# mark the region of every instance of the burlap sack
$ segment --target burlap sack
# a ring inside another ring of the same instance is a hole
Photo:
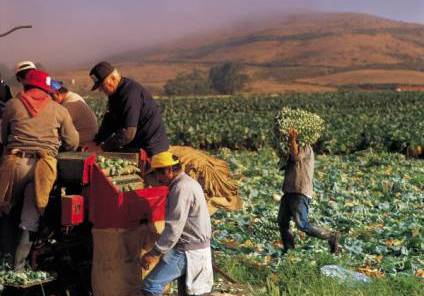
[[[183,166],[185,172],[200,183],[204,191],[208,204],[209,213],[212,215],[217,209],[234,210],[242,209],[243,203],[238,193],[238,185],[235,180],[232,179],[230,171],[226,162],[211,156],[205,152],[186,146],[171,146],[169,151],[179,158]]]

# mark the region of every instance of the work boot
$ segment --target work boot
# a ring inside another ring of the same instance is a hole
[[[319,227],[311,225],[310,226],[307,233],[307,234],[314,237],[327,240],[330,248],[330,252],[332,253],[336,253],[339,251],[339,247],[338,243],[340,236],[341,235],[337,232],[332,232],[326,229]]]
[[[328,241],[331,253],[336,254],[338,253],[340,248],[339,249],[339,245],[340,233],[338,232],[334,232],[331,237]]]
[[[284,246],[284,250],[287,251],[290,249],[294,249],[295,248],[295,244],[294,239],[291,233],[290,232],[286,232],[281,234],[283,246]]]
[[[30,239],[30,231],[26,230],[22,230],[21,236],[15,255],[15,268],[14,268],[16,272],[20,272],[24,271],[26,260],[31,250],[33,242]]]

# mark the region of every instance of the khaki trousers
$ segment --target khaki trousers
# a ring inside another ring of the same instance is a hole
[[[35,165],[37,160],[36,158],[17,158],[16,168],[14,181],[13,188],[13,198],[15,201],[19,201],[23,200],[19,228],[33,232],[38,231],[39,221],[40,215],[36,205],[34,178]],[[20,205],[20,202],[15,203]]]

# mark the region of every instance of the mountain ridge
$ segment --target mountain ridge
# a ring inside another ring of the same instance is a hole
[[[173,78],[179,72],[188,72],[196,68],[205,72],[214,65],[227,60],[243,64],[245,73],[249,75],[251,82],[246,92],[285,92],[284,85],[292,84],[299,86],[309,79],[327,91],[332,88],[337,89],[341,83],[331,84],[331,79],[317,79],[321,77],[343,73],[343,82],[350,74],[357,75],[357,70],[380,70],[368,73],[381,74],[386,71],[382,80],[387,85],[390,71],[396,71],[388,84],[409,84],[407,77],[398,77],[399,73],[410,74],[415,71],[421,73],[424,69],[424,25],[393,20],[361,13],[307,12],[299,14],[276,15],[239,22],[225,28],[193,35],[153,47],[121,53],[108,58],[113,62],[121,66],[128,74],[153,87],[155,94],[159,92],[166,81]],[[424,85],[424,80],[414,79],[414,84]],[[372,82],[378,84],[378,77],[373,77]],[[347,78],[346,85],[352,85]],[[352,82],[357,81],[357,77],[352,78]]]

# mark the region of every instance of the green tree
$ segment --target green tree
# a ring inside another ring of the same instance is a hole
[[[214,90],[222,94],[233,94],[243,89],[246,84],[248,80],[248,76],[241,73],[242,68],[240,64],[235,63],[231,62],[225,62],[225,63],[218,65],[211,68],[209,74],[209,80]]]
[[[175,79],[168,80],[164,87],[164,93],[169,96],[172,95],[204,95],[210,93],[210,85],[209,81],[205,77],[205,75],[199,70],[195,69],[190,73],[178,73]]]

